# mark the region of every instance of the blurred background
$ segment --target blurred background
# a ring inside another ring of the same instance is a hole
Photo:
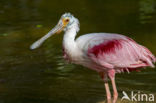
[[[62,39],[63,33],[50,38],[39,48],[33,51],[28,48],[35,41],[47,33],[50,29],[54,27],[62,14],[66,12],[70,12],[80,20],[80,31],[77,36],[87,33],[96,32],[102,32],[117,33],[129,36],[141,44],[147,47],[156,55],[156,0],[0,0],[0,71],[0,103],[97,103],[105,100],[105,89],[102,81],[96,72],[78,65],[70,64],[66,63],[62,56]],[[140,91],[144,93],[151,93],[156,94],[156,69],[146,68],[141,71],[143,72],[124,73],[116,75],[116,81],[119,93],[119,101],[122,96],[122,91],[129,93],[132,91]]]

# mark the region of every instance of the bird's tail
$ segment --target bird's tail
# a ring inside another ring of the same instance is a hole
[[[146,47],[142,46],[141,47],[141,52],[143,53],[144,57],[144,59],[149,65],[150,66],[154,68],[155,67],[153,63],[155,63],[156,62],[156,58]]]

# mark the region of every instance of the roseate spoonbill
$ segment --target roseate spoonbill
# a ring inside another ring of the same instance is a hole
[[[106,92],[107,100],[108,101],[112,100],[111,99],[111,94],[109,89],[108,80],[109,79],[111,80],[113,91],[113,103],[115,103],[118,97],[118,94],[115,82],[115,73],[126,72],[136,71],[142,69],[137,69],[140,67],[144,67],[149,66],[154,68],[153,62],[154,64],[156,61],[156,59],[154,55],[145,47],[136,43],[135,41],[128,37],[119,34],[107,33],[92,33],[80,36],[79,38],[75,39],[76,34],[79,30],[79,20],[69,13],[64,13],[61,17],[57,25],[47,34],[33,44],[32,44],[30,48],[33,49],[37,48],[48,38],[54,34],[63,31],[65,32],[63,40],[63,46],[64,58],[67,59],[73,63],[82,65],[98,72],[104,82]]]

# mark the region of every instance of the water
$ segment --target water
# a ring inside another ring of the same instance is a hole
[[[21,0],[1,0],[0,5],[0,54],[0,103],[97,103],[105,101],[105,91],[102,80],[100,78],[97,73],[81,66],[66,63],[62,57],[62,39],[63,33],[56,35],[48,40],[38,49],[32,51],[28,48],[32,43],[45,34],[56,24],[62,14],[66,12],[70,12],[79,19],[81,25],[79,35],[92,32],[103,32],[118,33],[126,35],[132,38],[141,44],[147,46],[156,55],[156,9],[156,0],[116,0],[118,1],[110,0],[85,0],[81,1],[77,0],[76,1],[70,0]],[[122,91],[130,92],[131,91],[140,91],[144,93],[151,93],[156,94],[156,76],[156,69],[147,68],[141,72],[135,72],[128,74],[117,74],[116,81],[119,93],[119,103],[122,96]]]

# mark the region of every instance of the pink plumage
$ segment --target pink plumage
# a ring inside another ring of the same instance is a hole
[[[92,36],[88,38],[90,41],[89,42],[87,41],[83,44],[86,46],[88,46],[86,52],[88,57],[88,59],[89,57],[93,64],[94,62],[96,66],[97,67],[100,67],[97,70],[97,68],[95,69],[98,71],[106,71],[111,69],[115,69],[116,72],[128,71],[139,70],[135,68],[150,66],[153,67],[154,67],[153,63],[151,62],[155,62],[156,59],[155,58],[153,54],[146,48],[145,47],[138,44],[133,40],[132,39],[122,35],[117,34],[99,33],[95,34],[89,34],[85,37],[83,36],[79,38],[83,39],[81,38],[87,38],[87,36]],[[96,42],[94,41],[99,42],[99,43],[92,45],[93,42]],[[82,45],[82,40],[81,42],[81,48],[87,48],[83,46]],[[92,39],[90,39],[90,38],[92,37]],[[101,67],[102,65],[102,69]]]
[[[40,39],[34,43],[31,47],[31,49],[34,49],[38,47],[49,37],[57,32],[59,32],[64,29],[65,32],[63,40],[63,48],[64,58],[69,61],[73,63],[82,65],[98,72],[104,81],[106,92],[107,97],[107,101],[111,101],[111,94],[109,89],[108,80],[109,79],[111,80],[113,89],[114,96],[113,103],[116,103],[117,97],[118,99],[118,94],[115,82],[115,73],[135,71],[141,70],[140,67],[148,67],[146,66],[154,67],[153,63],[155,63],[156,59],[154,55],[145,47],[135,42],[135,41],[128,37],[121,35],[117,34],[105,33],[92,33],[81,36],[76,39],[75,40],[76,35],[79,30],[79,20],[69,13],[65,13],[61,18],[55,28],[53,28],[50,32]]]
[[[92,48],[89,48],[88,51],[89,55],[91,53],[95,55],[97,57],[102,55],[103,54],[112,54],[116,52],[116,49],[121,49],[122,48],[121,41],[122,40],[117,40],[113,39],[115,40],[109,40],[98,45],[96,45]]]
[[[98,72],[105,83],[106,92],[108,101],[110,97],[108,82],[108,77],[111,79],[114,93],[114,102],[118,96],[118,95],[115,83],[115,73],[128,72],[128,73],[132,71],[138,71],[142,70],[141,67],[145,67],[149,66],[154,68],[153,62],[154,64],[156,61],[156,59],[154,55],[145,47],[135,42],[135,41],[128,37],[121,35],[117,34],[103,33],[90,33],[92,34],[87,34],[79,37],[76,41],[76,45],[78,48],[76,52],[75,50],[75,54],[79,54],[75,56],[70,51],[66,50],[65,53],[65,57],[73,63],[82,65]]]

